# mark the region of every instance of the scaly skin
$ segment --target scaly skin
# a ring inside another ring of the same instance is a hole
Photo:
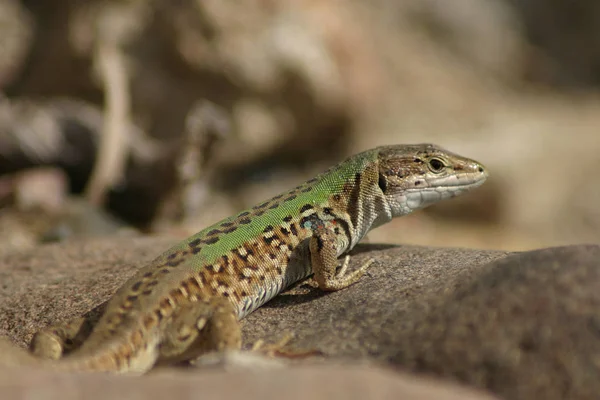
[[[348,256],[339,270],[338,257],[352,249],[369,230],[414,210],[463,193],[482,184],[488,175],[481,164],[429,144],[386,146],[372,149],[356,155],[301,185],[205,229],[170,249],[141,270],[121,287],[110,301],[104,313],[93,329],[81,318],[66,326],[49,328],[37,334],[32,343],[33,352],[47,358],[60,358],[63,352],[68,354],[58,361],[29,358],[30,363],[62,370],[83,371],[145,372],[158,363],[170,363],[193,359],[208,351],[241,348],[241,336],[238,321],[292,284],[313,274],[320,289],[333,291],[345,288],[358,280],[369,266],[370,262],[351,272],[347,273]]]

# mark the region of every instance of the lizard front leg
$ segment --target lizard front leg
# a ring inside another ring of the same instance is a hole
[[[348,274],[347,269],[349,263],[350,255],[346,257],[341,267],[338,272],[338,262],[337,258],[338,248],[340,242],[338,236],[341,233],[336,233],[335,230],[323,225],[315,229],[309,243],[311,262],[315,280],[321,290],[330,291],[336,291],[347,287],[353,284],[359,280],[370,266],[374,260],[367,261],[356,270]]]

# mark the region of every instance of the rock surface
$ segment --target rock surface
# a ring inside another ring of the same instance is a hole
[[[42,398],[46,400],[83,399],[162,399],[166,398],[181,399],[195,398],[222,399],[236,398],[270,400],[285,398],[290,400],[403,399],[426,400],[491,400],[495,397],[452,385],[406,375],[397,374],[378,368],[342,367],[321,367],[303,367],[263,372],[216,372],[212,371],[192,372],[160,372],[146,377],[129,377],[81,374],[75,375],[62,375],[39,371],[31,371],[26,374],[15,370],[10,371],[0,370],[0,388],[3,398]]]
[[[508,399],[579,399],[596,398],[600,392],[600,263],[600,247],[590,245],[550,248],[512,255],[480,268],[474,281],[461,284],[457,290],[432,302],[430,310],[422,317],[407,320],[408,328],[392,337],[397,353],[389,361],[404,368],[450,377],[488,389]]]
[[[109,380],[126,393],[144,382],[146,393],[175,390],[192,391],[195,386],[212,395],[225,396],[237,390],[266,397],[292,393],[304,397],[392,398],[460,398],[462,391],[439,380],[423,381],[414,376],[395,375],[376,366],[384,363],[408,372],[447,378],[485,389],[507,398],[580,399],[600,391],[597,381],[600,365],[599,316],[600,294],[595,290],[600,282],[600,246],[576,246],[519,253],[405,246],[361,245],[354,252],[353,267],[373,257],[376,263],[361,281],[346,290],[324,294],[307,282],[276,298],[243,321],[245,345],[249,346],[258,339],[275,342],[288,330],[297,334],[289,348],[300,350],[320,350],[325,357],[298,361],[302,365],[265,371],[242,372],[190,371],[160,371],[142,379],[85,375],[83,379],[27,370],[26,374],[3,372],[0,385],[19,391],[31,390],[31,382],[38,382],[51,393],[63,385],[76,395]],[[11,254],[0,259],[0,334],[24,347],[34,332],[47,324],[80,315],[104,302],[135,269],[178,240],[173,238],[133,238],[125,240],[110,239],[81,241],[41,247],[29,254]],[[334,382],[353,382],[348,387]],[[240,385],[226,385],[233,380]]]

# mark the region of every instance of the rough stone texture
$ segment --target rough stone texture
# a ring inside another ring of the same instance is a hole
[[[600,342],[598,338],[600,295],[598,291],[600,250],[599,246],[575,246],[508,255],[504,252],[406,246],[362,245],[354,252],[353,267],[373,257],[376,263],[361,281],[346,290],[333,293],[322,293],[308,282],[301,284],[270,302],[242,322],[246,347],[259,339],[275,343],[287,330],[297,334],[289,350],[320,350],[325,357],[298,361],[308,374],[320,375],[319,364],[337,360],[340,366],[322,374],[324,382],[335,381],[335,376],[346,376],[342,380],[355,382],[343,369],[357,363],[374,374],[364,376],[369,382],[384,378],[373,364],[391,364],[407,372],[441,376],[486,389],[510,399],[583,399],[600,392],[598,385]],[[41,247],[32,253],[7,255],[0,262],[0,333],[24,347],[34,331],[46,324],[82,314],[103,302],[139,266],[176,241],[171,238],[134,238],[125,240],[111,239],[75,242]],[[318,390],[287,369],[259,373],[262,385],[276,387],[280,382],[295,381],[298,388]],[[89,383],[63,377],[66,386],[75,393]],[[131,388],[137,384],[114,378],[115,384]],[[214,375],[215,382],[230,380],[234,375]],[[28,385],[30,372],[15,386],[23,388]],[[308,396],[326,396],[326,388],[323,393],[301,392]],[[104,378],[89,378],[91,387]],[[186,376],[172,379],[187,379],[187,372],[172,372]],[[238,387],[223,390],[245,390],[241,382]],[[345,394],[358,392],[347,388]]]
[[[552,248],[512,255],[481,268],[476,280],[461,285],[456,291],[440,298],[421,319],[413,313],[405,333],[399,332],[390,337],[398,352],[389,361],[405,368],[450,377],[488,389],[508,399],[596,399],[600,391],[600,252],[600,247],[590,245]]]
[[[289,292],[276,298],[248,317],[245,322],[245,336],[250,343],[262,337],[275,340],[287,330],[295,332],[297,336],[293,347],[322,350],[327,356],[384,359],[396,350],[391,339],[406,333],[407,323],[427,310],[430,297],[439,296],[463,280],[469,280],[476,276],[481,265],[504,256],[503,252],[418,247],[408,246],[362,245],[355,250],[352,265],[360,265],[372,257],[376,260],[368,275],[352,287],[352,292],[347,290],[330,293],[325,293],[307,284],[303,284]]]
[[[247,318],[244,323],[246,342],[250,344],[259,339],[276,340],[280,338],[283,330],[292,330],[298,334],[297,347],[316,347],[330,355],[339,356],[365,356],[373,353],[371,346],[381,347],[375,340],[372,344],[360,343],[367,332],[378,332],[389,318],[397,318],[396,311],[406,309],[426,294],[443,291],[450,281],[465,279],[477,271],[477,266],[503,256],[504,252],[475,251],[455,249],[431,249],[411,246],[361,245],[355,251],[352,265],[357,265],[373,257],[377,261],[365,278],[348,290],[332,293],[324,293],[308,284],[304,284],[272,301]],[[14,341],[25,347],[34,331],[48,324],[81,315],[104,302],[138,268],[178,240],[168,238],[130,238],[81,241],[41,247],[33,253],[10,254],[0,261],[0,334],[5,333]],[[385,354],[381,349],[375,352],[381,356]],[[345,340],[340,342],[340,330]],[[405,301],[398,301],[399,295]]]
[[[127,278],[133,274],[135,270],[177,241],[173,238],[151,239],[112,239],[87,241],[83,240],[57,245],[41,246],[37,251],[6,255],[0,262],[0,335],[6,334],[21,346],[27,345],[31,337],[39,328],[58,321],[64,321],[83,314],[106,301]]]

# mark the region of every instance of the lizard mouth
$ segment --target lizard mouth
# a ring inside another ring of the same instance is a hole
[[[431,191],[441,193],[448,191],[452,192],[468,190],[481,186],[486,180],[489,174],[485,169],[481,172],[472,172],[459,174],[443,177],[436,177],[432,179],[426,179],[423,186],[408,188],[404,190],[405,193],[418,192],[429,192]]]
[[[482,185],[485,181],[488,175],[487,171],[483,170],[482,172],[460,174],[428,180],[425,186],[404,189],[403,194],[405,205],[412,210],[425,207],[443,200],[457,196]]]

